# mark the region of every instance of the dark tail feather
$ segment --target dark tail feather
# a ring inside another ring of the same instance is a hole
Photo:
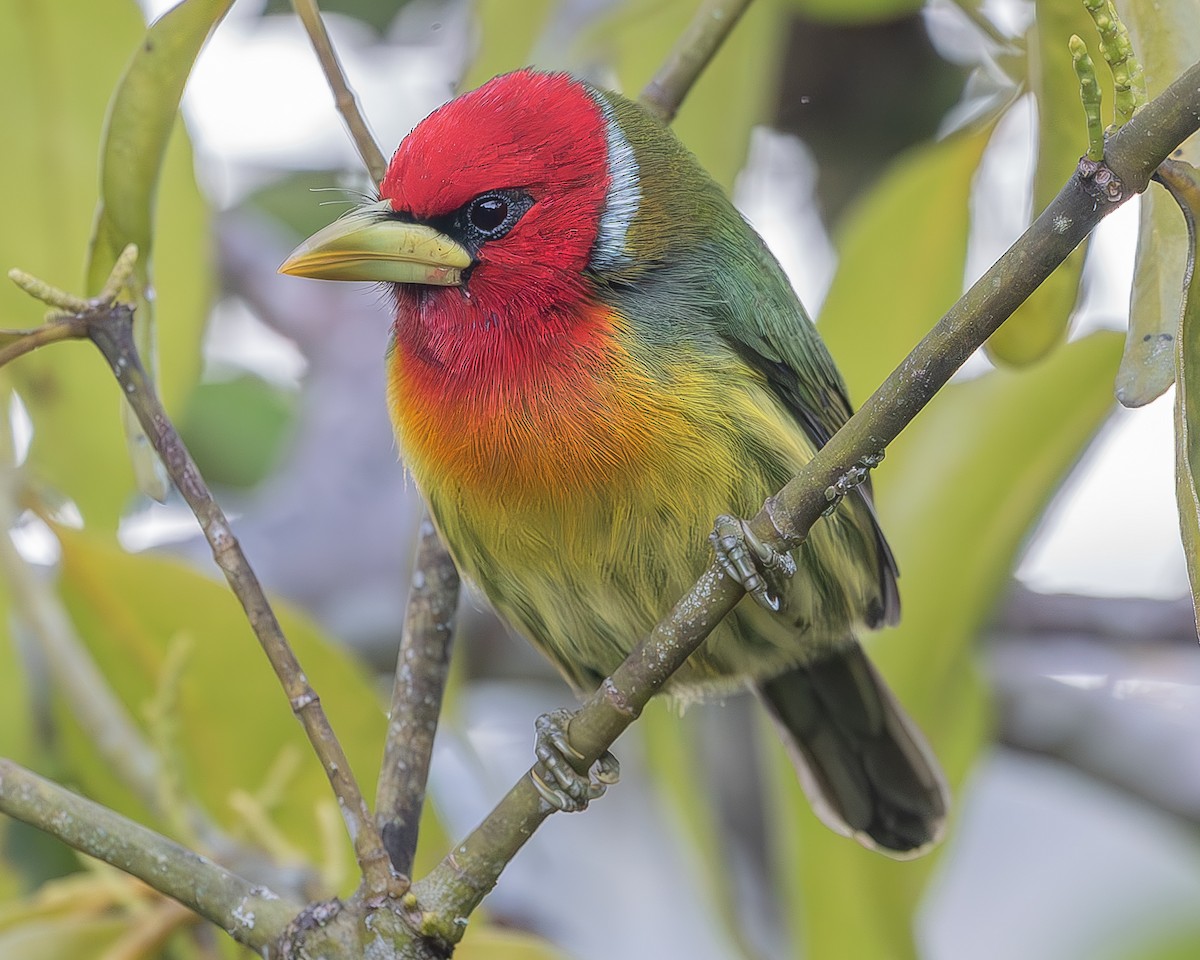
[[[755,687],[784,738],[804,788],[818,816],[829,827],[891,857],[904,860],[922,854],[941,837],[949,802],[946,784],[929,747],[856,642],[831,656],[793,669]]]

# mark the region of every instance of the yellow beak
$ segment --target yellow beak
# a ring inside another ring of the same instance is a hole
[[[337,280],[384,281],[448,286],[461,285],[461,272],[472,264],[472,257],[463,246],[444,234],[428,226],[394,220],[389,200],[383,200],[357,209],[319,231],[296,248],[279,268],[279,272],[295,276]]]

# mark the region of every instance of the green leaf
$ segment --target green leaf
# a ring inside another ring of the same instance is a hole
[[[927,734],[955,790],[986,740],[989,699],[974,665],[973,642],[1009,577],[1025,538],[1113,405],[1108,380],[1119,358],[1121,336],[1104,331],[1068,345],[1043,362],[1018,372],[1003,370],[945,388],[895,442],[878,474],[877,499],[881,521],[899,561],[903,614],[900,625],[869,640],[869,650],[899,698]],[[860,848],[823,827],[812,814],[789,768],[778,773],[776,824],[782,832],[785,903],[804,905],[795,930],[806,956],[916,957],[911,919],[939,853],[911,863],[897,863]],[[781,750],[775,749],[776,767],[788,767]]]
[[[110,105],[101,157],[101,192],[87,269],[87,293],[98,294],[119,254],[130,243],[137,244],[139,255],[127,294],[135,305],[134,338],[144,364],[156,376],[157,370],[153,268],[153,216],[161,169],[185,83],[201,47],[228,10],[233,0],[183,0],[152,24],[134,54]],[[135,477],[140,491],[163,501],[170,487],[165,472],[130,407],[121,405],[121,414]]]
[[[484,924],[468,926],[467,931],[454,953],[455,960],[566,960],[568,956],[546,941],[527,933]]]
[[[1200,929],[1194,928],[1184,932],[1168,932],[1165,937],[1157,925],[1155,929],[1147,933],[1143,940],[1135,949],[1124,955],[1128,960],[1191,960],[1200,955]]]
[[[972,180],[990,133],[990,126],[958,133],[942,141],[917,147],[898,158],[866,197],[846,216],[837,240],[839,267],[820,314],[819,328],[850,388],[851,397],[864,397],[874,390],[962,293]]]
[[[1087,146],[1086,124],[1079,96],[1079,85],[1067,43],[1076,34],[1096,46],[1096,30],[1081,0],[1037,0],[1036,19],[1027,46],[1028,83],[1035,99],[1037,115],[1037,151],[1033,190],[1033,210],[1036,215],[1045,208],[1071,176]],[[1087,243],[1080,245],[1033,293],[989,340],[986,348],[989,356],[997,362],[1018,365],[1028,364],[1047,354],[1065,339],[1069,320],[1078,299]],[[1111,75],[1101,71],[1099,79],[1103,95],[1107,98],[1101,109],[1111,116],[1112,101]]]
[[[295,404],[295,394],[277,388],[257,376],[245,375],[225,381],[201,384],[194,391],[179,430],[201,471],[210,484],[250,488],[265,478],[278,461],[288,436]]]
[[[497,75],[527,66],[532,62],[542,62],[540,58],[534,56],[535,49],[554,13],[559,7],[557,0],[524,0],[518,17],[510,0],[476,0],[474,6],[480,39],[480,48],[461,84],[461,90],[473,89]]]
[[[119,937],[130,930],[129,920],[67,916],[22,923],[0,931],[0,956],[20,960],[100,960]]]
[[[1195,268],[1200,238],[1196,232],[1196,219],[1200,214],[1200,171],[1182,163],[1164,165],[1162,172],[1176,201],[1187,211],[1192,244],[1187,263],[1187,284],[1176,339],[1175,445],[1176,449],[1176,490],[1182,536],[1197,623],[1200,624],[1200,279]]]
[[[1128,337],[1116,383],[1117,398],[1125,407],[1143,406],[1163,393],[1175,379],[1174,342],[1180,309],[1184,266],[1189,250],[1189,236],[1175,204],[1153,186],[1142,195]],[[1200,16],[1200,4],[1194,0],[1125,0],[1120,9],[1143,65],[1149,96],[1156,96],[1186,67],[1200,59],[1200,32],[1193,27]],[[1200,164],[1200,141],[1193,137],[1182,146],[1176,156],[1195,165]]]
[[[178,755],[167,758],[181,770],[183,783],[216,820],[236,832],[241,825],[229,803],[233,791],[258,792],[281,763],[295,765],[286,782],[273,784],[281,792],[271,818],[291,843],[316,863],[324,852],[316,817],[316,806],[335,804],[327,782],[235,598],[227,588],[168,558],[129,553],[82,533],[58,530],[62,544],[61,591],[76,627],[121,700],[138,720],[159,686],[168,646],[178,637],[192,641],[177,693]],[[386,725],[380,699],[362,670],[343,652],[326,641],[309,621],[280,603],[276,609],[292,645],[318,693],[367,796],[372,798]],[[68,722],[67,753],[71,771],[87,795],[147,823],[149,815],[116,780],[83,733]],[[340,837],[338,865],[347,881],[356,874],[348,841]]]
[[[136,6],[126,0],[103,0],[80,4],[43,3],[38,0],[0,0],[0,112],[10,133],[0,154],[0,179],[20,187],[7,192],[4,230],[0,232],[0,264],[23,268],[66,290],[79,290],[96,203],[96,159],[107,102],[130,53],[147,36]],[[19,389],[36,427],[29,462],[39,475],[74,500],[90,522],[113,527],[128,497],[130,470],[118,421],[124,402],[110,372],[91,346],[67,344],[22,359],[6,374]],[[189,150],[181,132],[172,138],[163,168],[155,240],[156,287],[164,321],[160,334],[162,392],[169,408],[175,408],[191,386],[199,366],[197,346],[205,312],[210,275],[206,210],[195,186]],[[28,327],[40,316],[40,308],[11,284],[0,285],[0,327]]]
[[[737,899],[717,814],[712,802],[712,794],[698,774],[703,766],[696,746],[695,713],[680,716],[676,708],[660,697],[650,702],[637,725],[645,746],[647,758],[646,766],[671,809],[671,822],[679,830],[703,870],[702,883],[709,906],[718,913],[721,924],[741,956],[752,957],[756,953],[745,941],[744,920],[737,908]]]
[[[731,190],[736,176],[745,163],[752,128],[768,116],[786,34],[786,16],[781,0],[760,0],[749,7],[686,97],[672,128],[719,184]],[[656,73],[673,45],[697,11],[694,0],[666,0],[662,2],[627,0],[590,30],[583,32],[570,52],[573,66],[604,62],[611,65],[617,79],[617,88],[634,99]]]
[[[1188,243],[1187,231],[1176,204],[1152,185],[1141,197],[1129,324],[1123,356],[1115,381],[1115,396],[1124,407],[1135,408],[1145,405],[1163,394],[1175,381],[1175,344]]]
[[[787,0],[790,6],[807,18],[837,24],[862,24],[877,23],[909,16],[919,11],[924,5],[923,0]]]
[[[26,757],[31,744],[31,707],[29,696],[30,684],[25,664],[17,649],[17,638],[13,629],[6,629],[0,636],[0,755],[21,761]],[[7,578],[0,578],[0,611],[5,618],[9,618]],[[4,530],[0,535],[9,535]]]
[[[411,0],[321,0],[320,7],[323,17],[327,17],[331,14],[339,14],[353,18],[369,25],[379,34],[383,34],[398,14]],[[274,15],[295,16],[290,0],[268,0],[262,12],[265,15]]]

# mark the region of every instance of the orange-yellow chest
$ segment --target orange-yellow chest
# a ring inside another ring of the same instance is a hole
[[[405,458],[420,486],[428,493],[440,492],[488,506],[518,509],[551,502],[563,505],[644,480],[646,472],[662,466],[673,441],[690,429],[665,395],[665,388],[648,374],[623,345],[624,323],[600,308],[569,326],[526,338],[495,325],[470,331],[470,342],[430,344],[397,339],[389,360],[390,408]]]

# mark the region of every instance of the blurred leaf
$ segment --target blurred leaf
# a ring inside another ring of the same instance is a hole
[[[16,648],[16,632],[11,627],[0,634],[0,755],[25,763],[31,747],[31,706],[28,695],[30,687],[25,665]],[[0,903],[15,895],[23,886],[20,868],[22,861],[14,844],[15,823],[7,818],[0,816]],[[7,579],[0,576],[0,614],[8,619]],[[9,535],[4,531],[0,531],[0,535]]]
[[[165,153],[175,122],[183,89],[196,55],[230,7],[233,0],[183,0],[151,24],[135,51],[116,90],[108,112],[101,155],[101,192],[89,254],[86,285],[89,296],[99,293],[118,255],[130,242],[138,245],[139,255],[126,294],[135,305],[134,338],[143,363],[157,380],[157,349],[155,341],[155,296],[153,286],[153,218],[157,189]],[[130,407],[121,405],[121,415],[138,489],[157,500],[164,500],[170,487],[166,474]]]
[[[243,375],[227,381],[200,384],[194,391],[179,430],[208,483],[240,487],[252,487],[263,479],[278,462],[288,436],[295,405],[295,394],[280,389],[253,375]]]
[[[1068,42],[1073,34],[1080,36],[1095,50],[1098,44],[1096,29],[1081,0],[1037,0],[1035,21],[1027,46],[1028,84],[1035,98],[1037,117],[1037,150],[1033,189],[1033,212],[1039,215],[1070,178],[1087,146],[1086,126]],[[1065,339],[1068,323],[1079,294],[1087,243],[1076,248],[1062,265],[1054,271],[989,340],[986,349],[994,361],[1016,365],[1028,364],[1042,357]],[[1101,68],[1099,80],[1105,98],[1103,113],[1111,119],[1112,103],[1111,75]]]
[[[1192,247],[1189,252],[1186,273],[1188,283],[1177,333],[1175,417],[1176,489],[1181,531],[1191,587],[1194,611],[1200,625],[1200,277],[1196,270],[1196,254],[1200,239],[1196,232],[1196,223],[1200,213],[1200,172],[1184,163],[1167,163],[1161,170],[1161,174],[1170,187],[1172,195],[1187,214]]]
[[[347,16],[369,25],[378,33],[384,33],[400,11],[408,4],[411,0],[320,0],[320,8],[323,15],[338,14]],[[291,15],[293,11],[291,0],[268,0],[262,12],[265,16],[278,14]]]
[[[1145,405],[1163,394],[1175,380],[1175,337],[1178,326],[1184,267],[1188,246],[1187,233],[1176,204],[1151,185],[1141,197],[1129,322],[1124,352],[1115,383],[1115,395],[1122,405],[1133,408]]]
[[[0,957],[16,960],[99,960],[120,936],[129,930],[129,921],[124,919],[77,917],[67,916],[18,924],[0,931]]]
[[[558,0],[522,0],[519,16],[510,0],[476,0],[474,7],[479,36],[479,49],[460,85],[462,91],[475,88],[494,76],[526,66],[533,62],[542,63],[541,59],[533,56],[533,51],[559,5]]]
[[[43,3],[32,0],[0,0],[0,112],[10,133],[0,154],[0,179],[19,188],[7,191],[4,231],[0,231],[0,264],[23,268],[70,291],[82,290],[82,270],[96,202],[96,160],[107,101],[132,51],[143,39],[146,31],[134,4],[121,0],[77,4]],[[18,387],[36,426],[29,462],[39,475],[75,500],[90,522],[113,527],[128,495],[130,470],[118,421],[123,401],[110,371],[90,345],[63,345],[22,359],[7,374]],[[156,234],[156,285],[163,324],[160,333],[162,394],[172,409],[190,388],[199,366],[197,343],[205,315],[209,280],[208,229],[205,207],[196,189],[187,144],[181,133],[172,138],[164,166]],[[0,327],[28,327],[40,317],[41,308],[9,283],[0,285]]]
[[[329,186],[345,176],[343,171],[323,170],[290,173],[253,192],[245,202],[247,206],[260,211],[283,225],[294,234],[295,244],[330,223],[330,207],[340,211],[364,199],[357,189],[348,186],[344,192]],[[320,202],[314,202],[314,194],[321,194]],[[353,182],[361,184],[361,176]]]
[[[637,726],[647,751],[646,766],[671,808],[671,822],[679,831],[702,870],[702,883],[708,905],[718,912],[723,928],[738,948],[739,956],[750,957],[755,954],[745,942],[744,919],[738,910],[738,902],[716,812],[713,807],[713,795],[699,774],[702,769],[700,754],[696,747],[695,713],[680,716],[675,706],[660,698],[650,701]]]
[[[987,693],[974,667],[974,640],[1008,581],[1021,546],[1055,491],[1112,408],[1108,379],[1119,358],[1121,336],[1105,331],[1065,346],[1043,362],[1019,372],[1000,370],[944,389],[894,443],[880,472],[877,500],[882,522],[901,566],[902,624],[870,640],[870,653],[943,760],[952,788],[960,787],[969,764],[984,743],[987,726]],[[777,823],[783,834],[784,902],[804,904],[796,931],[810,957],[915,957],[911,918],[939,854],[900,864],[863,849],[823,827],[810,812],[794,776],[780,772]],[[788,766],[781,750],[775,750],[777,765]]]
[[[1125,406],[1139,407],[1161,395],[1175,379],[1174,342],[1180,309],[1184,266],[1189,246],[1187,232],[1174,204],[1154,186],[1142,194],[1128,337],[1116,384],[1117,399]],[[1200,59],[1200,32],[1194,28],[1200,20],[1200,0],[1123,0],[1120,7],[1145,72],[1149,96],[1157,96],[1183,69]],[[1200,140],[1191,137],[1174,155],[1195,165],[1200,164]]]
[[[871,23],[897,19],[917,13],[924,5],[923,0],[787,0],[788,4],[807,18],[841,24]]]
[[[748,9],[688,94],[672,127],[711,175],[728,190],[745,164],[751,129],[766,119],[773,97],[786,34],[786,14],[780,0],[759,0]],[[697,10],[694,0],[667,0],[652,3],[645,0],[627,0],[592,29],[582,34],[571,54],[576,65],[604,62],[613,66],[618,88],[634,99],[655,73]]]
[[[31,723],[31,707],[28,694],[30,686],[26,671],[26,666],[16,647],[17,637],[11,626],[0,635],[0,755],[21,761],[25,758],[30,747]],[[8,619],[7,579],[0,577],[0,615]],[[0,535],[8,535],[6,531],[0,531]]]
[[[567,960],[567,955],[546,941],[527,933],[483,924],[470,924],[463,939],[454,951],[455,960]]]
[[[820,314],[819,328],[849,385],[851,397],[863,398],[873,391],[962,293],[971,183],[990,132],[990,126],[958,133],[942,141],[915,148],[900,157],[865,198],[845,218],[838,236],[839,267]]]
[[[73,621],[118,695],[137,718],[156,690],[168,645],[180,635],[194,640],[180,682],[177,723],[179,755],[168,760],[180,766],[186,789],[197,796],[214,818],[231,829],[239,825],[228,804],[233,790],[257,792],[286,752],[297,758],[294,772],[284,785],[272,819],[287,838],[315,862],[323,852],[314,807],[334,802],[323,773],[231,591],[170,559],[146,554],[131,555],[79,532],[59,530],[63,553],[61,589]],[[309,621],[280,604],[276,609],[292,645],[318,692],[365,792],[372,798],[386,724],[377,694],[356,663],[325,640]],[[82,732],[67,724],[72,736],[64,736],[72,772],[88,795],[146,823],[150,817],[115,779]],[[340,864],[347,878],[356,875],[349,843],[340,835]]]
[[[1132,951],[1125,955],[1128,960],[1193,960],[1200,955],[1200,929],[1193,929],[1185,933],[1174,932],[1165,937],[1161,937],[1157,929],[1142,937],[1143,941]]]

